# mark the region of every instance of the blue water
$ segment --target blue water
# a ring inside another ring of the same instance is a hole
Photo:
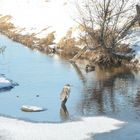
[[[0,93],[0,114],[13,117],[21,118],[34,121],[61,121],[60,110],[60,100],[59,96],[62,89],[64,85],[68,83],[72,85],[76,85],[76,87],[72,87],[71,96],[67,103],[67,107],[73,114],[76,110],[74,112],[73,108],[76,108],[76,103],[80,95],[81,90],[82,86],[78,76],[72,66],[69,62],[61,59],[56,56],[55,57],[47,56],[35,51],[33,51],[18,43],[13,42],[6,37],[1,35],[0,38],[0,42],[1,46],[6,46],[6,49],[3,55],[0,55],[0,73],[4,74],[10,79],[11,79],[19,84],[19,86],[17,86],[13,89],[4,93]],[[37,113],[26,113],[21,111],[20,109],[22,105],[33,105],[42,107],[47,109],[46,111]],[[37,94],[40,97],[36,97]]]
[[[29,49],[25,46],[15,42],[0,34],[0,46],[6,46],[6,49],[4,53],[0,55],[0,74],[3,74],[10,79],[19,84],[19,85],[8,91],[0,93],[0,115],[5,116],[31,121],[40,122],[62,122],[68,120],[72,120],[81,116],[96,116],[100,115],[109,116],[114,118],[118,118],[124,120],[130,120],[140,119],[140,73],[124,70],[104,70],[97,68],[95,72],[86,73],[83,69],[79,70],[68,61],[61,58],[55,55],[51,56],[40,53]],[[69,84],[73,85],[71,89],[71,93],[69,99],[66,104],[66,108],[61,108],[59,95],[62,89],[65,84]],[[42,112],[29,113],[21,111],[21,105],[32,105],[46,108],[48,109]],[[39,95],[39,97],[35,96]]]

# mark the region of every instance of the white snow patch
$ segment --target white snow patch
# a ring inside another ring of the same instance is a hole
[[[3,77],[0,77],[0,84],[3,83],[10,83],[10,81]]]
[[[7,79],[3,74],[1,75],[0,76],[0,92],[3,91],[9,90],[16,86],[18,86],[18,84],[9,79]]]
[[[79,3],[80,6],[83,6],[83,2],[86,2],[83,0],[1,0],[0,3],[0,14],[5,15],[10,15],[13,17],[11,21],[16,27],[20,27],[25,29],[20,33],[24,35],[27,34],[36,33],[38,38],[44,38],[49,33],[55,31],[56,33],[56,37],[55,42],[57,43],[66,33],[71,27],[76,27],[77,23],[72,19],[74,19],[78,18],[78,12],[76,8],[76,3]],[[74,31],[72,36],[74,37],[78,37],[79,31],[77,30],[78,31]],[[130,5],[132,1],[134,4],[134,1],[132,0],[130,2]],[[46,29],[47,27],[48,29],[43,31],[43,29]],[[136,4],[138,0],[135,1]],[[123,22],[121,18],[121,22],[125,23]],[[97,24],[96,26],[93,28],[96,28]]]
[[[39,37],[44,37],[49,32],[56,31],[56,41],[63,37],[70,27],[74,27],[73,26],[75,23],[71,17],[71,13],[73,8],[72,3],[73,0],[65,1],[67,0],[51,0],[48,2],[46,2],[42,0],[1,0],[0,3],[1,7],[0,8],[0,13],[4,15],[10,15],[13,17],[11,21],[14,25],[25,29],[23,32],[23,34],[35,33],[39,33],[38,36]],[[43,32],[39,32],[42,30],[49,27],[49,29]]]
[[[129,44],[129,47],[132,48],[133,52],[133,53],[135,56],[133,60],[132,61],[138,60],[140,65],[140,27],[136,27],[138,28],[134,28],[130,31],[129,32],[127,36],[123,39],[122,43]]]
[[[11,81],[7,79],[4,77],[0,77],[0,89],[11,87],[12,85]]]
[[[33,140],[76,140],[81,140],[88,139],[92,136],[90,135],[94,135],[98,133],[110,132],[113,130],[119,129],[124,123],[124,122],[110,118],[104,117],[95,117],[83,118],[82,120],[78,121],[71,122],[65,123],[54,124],[50,123],[31,123],[13,119],[3,118],[5,117],[0,117],[0,125],[1,123],[0,131],[4,130],[7,134],[9,136],[10,140],[28,140],[26,139]],[[3,136],[4,138],[4,133]]]

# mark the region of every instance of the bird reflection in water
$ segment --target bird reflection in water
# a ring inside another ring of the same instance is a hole
[[[65,104],[61,104],[60,112],[60,116],[62,121],[65,121],[69,119],[69,113]]]

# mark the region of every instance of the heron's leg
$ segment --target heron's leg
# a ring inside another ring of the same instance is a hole
[[[67,100],[67,98],[65,98],[61,103],[62,106],[66,104]]]

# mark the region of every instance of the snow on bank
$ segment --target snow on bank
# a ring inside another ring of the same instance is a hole
[[[84,118],[81,120],[72,122],[55,124],[49,123],[31,123],[13,119],[3,118],[5,117],[0,117],[0,137],[1,137],[5,140],[11,139],[9,140],[44,140],[77,140],[90,139],[90,137],[98,133],[110,132],[113,130],[115,130],[121,128],[123,124],[125,123],[111,118],[103,117],[94,117]]]
[[[122,43],[129,44],[129,46],[133,51],[134,56],[135,54],[134,60],[133,58],[132,63],[133,61],[137,60],[139,65],[140,65],[140,27],[136,28],[134,28],[128,32],[127,36],[123,39]]]
[[[1,0],[0,3],[0,14],[5,15],[10,15],[13,17],[11,21],[16,27],[25,28],[23,29],[25,30],[20,33],[25,34],[34,33],[38,35],[36,36],[41,38],[45,36],[49,33],[55,31],[56,33],[56,40],[58,40],[65,35],[69,28],[72,27],[75,23],[71,17],[71,13],[73,8],[72,3],[73,0],[68,0],[70,1],[64,0],[50,0],[47,2],[44,1],[46,0]],[[48,30],[43,30],[46,29]]]
[[[0,92],[3,91],[12,89],[14,86],[18,85],[18,84],[13,82],[13,81],[6,78],[5,76],[1,75],[0,76]]]

